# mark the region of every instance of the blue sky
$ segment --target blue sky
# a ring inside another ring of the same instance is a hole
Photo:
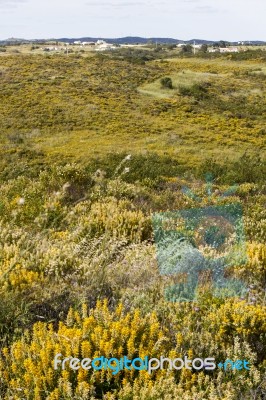
[[[27,38],[78,37],[85,36],[120,37],[124,36],[169,37],[185,40],[197,38],[215,40],[266,40],[266,0],[161,0],[138,0],[134,1],[130,0],[48,0],[44,1],[38,0],[0,0],[0,40],[12,37]]]

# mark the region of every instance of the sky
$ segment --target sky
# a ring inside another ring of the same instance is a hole
[[[55,38],[101,37],[112,38],[128,36],[157,37],[169,37],[183,40],[196,39],[237,41],[248,40],[261,40],[266,41],[266,0],[161,0],[75,0],[0,0],[0,40],[12,37],[29,39],[40,38]]]

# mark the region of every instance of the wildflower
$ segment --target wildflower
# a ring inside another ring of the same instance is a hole
[[[102,172],[99,168],[95,173],[96,178],[97,177],[100,177],[102,174]]]
[[[62,188],[64,192],[67,192],[71,186],[72,185],[68,182],[66,182],[63,186]]]
[[[23,205],[25,202],[25,198],[20,198],[18,201],[18,205]]]
[[[254,283],[253,285],[252,283],[249,287],[250,289],[254,289],[255,287]]]

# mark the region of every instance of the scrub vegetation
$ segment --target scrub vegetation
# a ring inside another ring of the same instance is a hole
[[[266,395],[266,305],[265,301],[266,279],[266,127],[266,62],[262,52],[249,52],[249,56],[234,55],[211,58],[207,56],[160,58],[155,51],[147,50],[151,56],[136,62],[140,55],[135,52],[91,55],[3,54],[0,59],[0,297],[0,398],[4,400],[68,400],[72,399],[145,400],[177,399],[188,400],[264,400]],[[248,259],[245,265],[233,265],[233,275],[243,280],[249,289],[243,298],[218,298],[213,295],[211,284],[199,288],[197,300],[187,302],[170,302],[165,297],[165,289],[174,283],[175,276],[161,276],[157,263],[152,222],[153,213],[159,212],[233,203],[242,204]],[[250,371],[197,371],[191,370],[155,371],[150,375],[144,371],[122,371],[114,376],[111,371],[90,371],[53,370],[53,360],[56,353],[76,357],[166,357],[215,357],[215,361],[245,359],[250,361]],[[208,180],[212,176],[211,193]]]

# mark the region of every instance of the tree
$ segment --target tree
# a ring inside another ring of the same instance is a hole
[[[172,50],[176,48],[176,44],[167,44],[166,47],[168,50]]]
[[[206,53],[207,53],[208,49],[208,48],[207,44],[203,44],[201,48],[201,52]]]
[[[225,48],[226,46],[227,48],[227,45],[225,41],[221,40],[220,39],[219,47]]]
[[[186,44],[188,45],[182,46],[182,50],[180,50],[184,53],[192,53],[193,48],[192,47],[190,44]]]
[[[160,81],[163,88],[172,89],[173,89],[172,79],[169,77],[165,77],[160,80],[162,81]]]

